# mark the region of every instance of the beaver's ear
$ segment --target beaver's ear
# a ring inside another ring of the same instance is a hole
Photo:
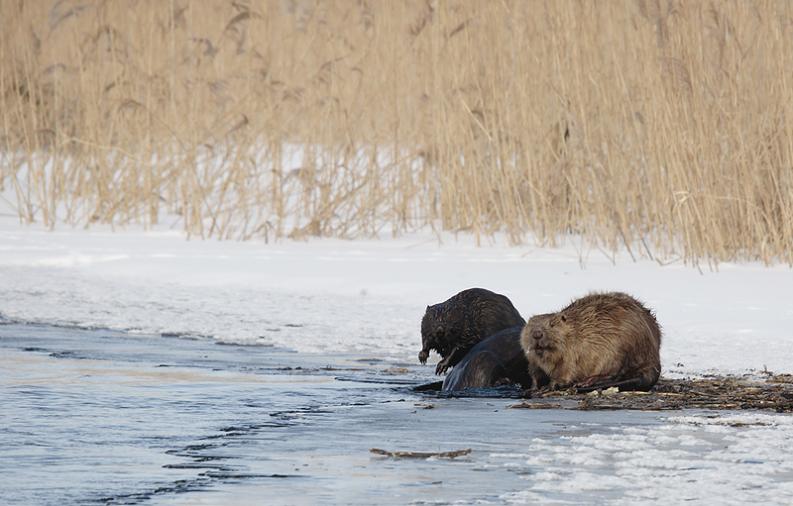
[[[560,315],[560,319],[562,322],[566,322],[567,320],[565,315],[563,314]]]

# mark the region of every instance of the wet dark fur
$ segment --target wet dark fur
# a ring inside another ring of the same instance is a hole
[[[421,323],[422,349],[419,354],[419,361],[425,364],[431,350],[436,350],[442,357],[436,368],[436,374],[441,374],[457,364],[471,348],[484,339],[503,329],[519,325],[524,325],[525,321],[507,297],[481,288],[472,288],[461,292],[444,302],[427,307],[426,311]]]
[[[443,383],[442,390],[447,392],[463,390],[470,388],[485,388],[509,384],[519,384],[524,388],[529,388],[533,382],[528,372],[528,363],[520,342],[523,325],[518,325],[501,331],[488,337],[474,346],[452,370],[446,377]]]
[[[530,373],[534,376],[544,373],[550,378],[550,387],[563,387],[572,386],[586,390],[616,386],[623,390],[649,390],[657,382],[660,372],[660,357],[661,331],[653,313],[633,297],[622,292],[591,294],[576,300],[559,312],[533,316],[522,330],[521,343],[528,361]]]

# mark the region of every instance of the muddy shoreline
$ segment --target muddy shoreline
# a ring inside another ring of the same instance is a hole
[[[766,379],[759,379],[753,376],[715,376],[693,379],[669,379],[661,378],[650,392],[622,392],[612,389],[581,394],[573,391],[536,392],[532,397],[509,407],[529,409],[624,410],[659,411],[692,409],[703,410],[728,410],[732,411],[753,410],[771,411],[778,413],[793,413],[793,376],[769,374]]]

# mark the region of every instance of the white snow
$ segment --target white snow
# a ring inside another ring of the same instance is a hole
[[[568,498],[577,504],[583,492],[593,504],[735,504],[760,503],[789,504],[793,499],[793,461],[788,457],[793,450],[793,416],[749,413],[725,416],[703,415],[668,418],[662,426],[619,428],[611,428],[606,433],[531,440],[524,456],[490,454],[490,465],[499,463],[506,468],[524,473],[528,486],[526,490],[501,496],[504,501],[510,503],[548,502],[549,497],[565,504]],[[578,427],[568,427],[563,432],[575,432]]]
[[[132,330],[141,333],[179,333],[231,342],[273,344],[304,352],[364,353],[392,360],[413,360],[420,347],[419,322],[426,305],[442,301],[465,288],[481,286],[507,295],[524,316],[555,310],[592,290],[622,290],[637,296],[654,309],[664,330],[662,353],[664,374],[768,370],[793,373],[793,271],[787,266],[764,266],[757,264],[721,264],[716,272],[678,264],[662,266],[650,260],[633,261],[626,255],[618,255],[615,263],[598,251],[581,251],[576,244],[556,249],[527,246],[510,247],[497,240],[478,248],[470,237],[416,235],[393,239],[347,241],[322,239],[300,242],[285,240],[277,243],[186,240],[181,232],[166,230],[57,229],[51,232],[35,226],[22,227],[12,215],[0,215],[0,315],[13,320]]]

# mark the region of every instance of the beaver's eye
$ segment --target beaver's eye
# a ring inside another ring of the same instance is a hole
[[[561,317],[560,318],[562,322],[566,322],[567,320],[565,315],[563,314],[559,316]]]
[[[554,327],[556,323],[557,322],[553,319],[551,319],[548,324],[550,327]]]

